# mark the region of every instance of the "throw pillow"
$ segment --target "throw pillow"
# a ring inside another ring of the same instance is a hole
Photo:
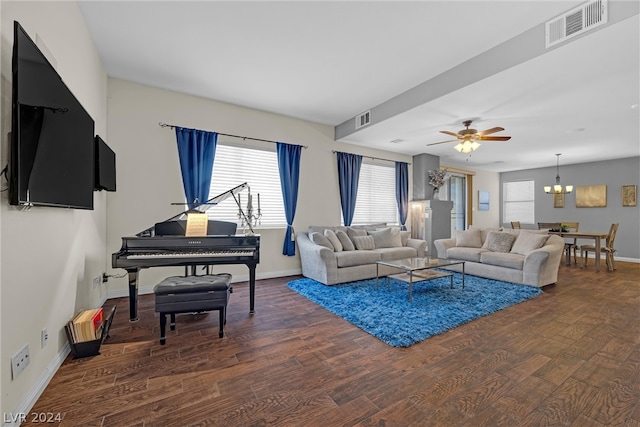
[[[353,238],[353,242],[357,250],[371,250],[375,249],[375,245],[373,236],[356,236]]]
[[[345,231],[339,230],[336,233],[336,235],[340,241],[342,245],[344,251],[354,251],[355,247],[353,243]]]
[[[347,231],[346,230],[347,227],[343,226],[315,226],[311,225],[313,226],[309,226],[307,232],[309,235],[314,232],[318,232],[322,234],[323,234],[326,229],[334,230],[332,231],[336,232],[339,230]]]
[[[510,252],[523,255],[526,255],[530,252],[543,246],[546,242],[549,236],[546,234],[542,234],[527,232],[521,230],[516,239]]]
[[[468,230],[460,230],[456,231],[456,246],[461,247],[481,248],[482,246],[481,233],[479,229],[470,229]]]
[[[363,229],[358,229],[350,227],[347,230],[348,237],[353,241],[354,237],[363,236],[367,236],[367,231]]]
[[[401,232],[400,228],[396,227],[391,227],[391,238],[393,247],[403,247],[402,243]]]
[[[388,248],[397,247],[401,246],[401,242],[399,233],[399,229],[395,229],[395,233],[391,228],[387,227],[374,231],[368,231],[368,234],[373,237],[375,248]]]
[[[484,228],[472,225],[468,228],[471,229],[479,229],[481,233],[481,240],[484,244],[486,241],[489,232],[494,231],[504,231],[502,227],[498,228]]]
[[[487,249],[494,252],[502,252],[506,253],[510,251],[516,238],[516,236],[512,234],[503,232],[495,231],[490,231],[487,235],[485,242],[481,248]]]
[[[411,232],[409,231],[400,231],[401,241],[402,246],[405,247],[406,247],[408,243],[408,239],[410,238],[411,234]]]
[[[334,251],[334,248],[331,243],[324,235],[317,232],[314,232],[309,236],[311,241],[318,245],[326,247]]]
[[[333,247],[335,252],[339,252],[343,250],[343,246],[334,231],[329,229],[325,229],[327,230],[324,230],[324,235],[330,242]]]

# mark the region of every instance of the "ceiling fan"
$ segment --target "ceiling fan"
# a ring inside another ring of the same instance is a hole
[[[478,141],[507,141],[512,138],[509,136],[486,136],[498,132],[505,130],[501,127],[494,127],[480,132],[475,129],[469,128],[473,120],[467,120],[462,123],[466,128],[456,133],[448,131],[439,131],[442,133],[456,137],[456,139],[427,144],[429,146],[452,142],[459,141],[458,145],[454,147],[458,152],[467,153],[474,151],[481,145]]]

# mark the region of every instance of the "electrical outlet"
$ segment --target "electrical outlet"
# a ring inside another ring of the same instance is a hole
[[[29,347],[27,343],[20,351],[11,358],[12,370],[12,378],[15,379],[29,364]]]
[[[101,276],[97,276],[93,278],[93,287],[95,288],[99,286],[102,281],[102,277]]]
[[[41,348],[43,348],[47,345],[49,336],[48,333],[47,329],[46,328],[41,331]]]

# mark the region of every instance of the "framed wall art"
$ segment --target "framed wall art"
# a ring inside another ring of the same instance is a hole
[[[490,208],[490,195],[489,191],[485,191],[479,190],[478,193],[478,209],[481,211],[488,211]]]
[[[637,206],[637,185],[623,185],[622,188],[622,206],[629,207]]]
[[[554,193],[554,208],[564,208],[565,198],[565,194],[563,193]]]
[[[583,207],[607,207],[607,185],[593,185],[591,186],[576,186],[576,207],[582,208]]]

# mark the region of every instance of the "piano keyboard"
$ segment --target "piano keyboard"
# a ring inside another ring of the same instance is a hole
[[[164,258],[205,258],[218,257],[241,256],[246,256],[250,257],[254,255],[254,251],[247,251],[239,250],[235,251],[232,250],[228,251],[208,251],[186,252],[182,252],[178,251],[174,252],[162,252],[140,253],[128,254],[125,259],[141,259]]]

